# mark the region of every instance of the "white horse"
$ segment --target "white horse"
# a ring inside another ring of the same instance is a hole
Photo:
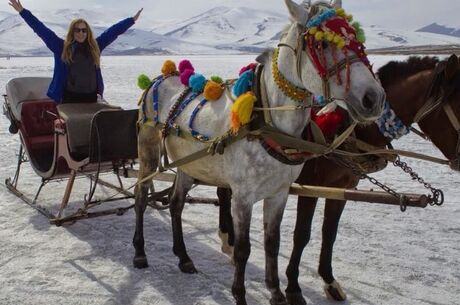
[[[262,146],[260,141],[244,138],[226,147],[223,154],[208,155],[179,167],[174,190],[170,203],[174,241],[173,251],[180,258],[179,266],[182,272],[192,273],[197,272],[186,251],[182,233],[181,218],[185,195],[196,179],[216,185],[225,186],[232,188],[232,212],[235,231],[235,245],[234,249],[235,273],[232,292],[237,304],[246,304],[244,278],[246,265],[250,252],[249,231],[253,204],[264,199],[263,213],[265,234],[266,284],[271,294],[270,304],[286,304],[286,299],[279,287],[278,266],[278,257],[280,238],[280,226],[290,187],[300,173],[302,165],[288,165],[274,159]],[[285,0],[292,22],[279,44],[278,59],[272,63],[273,51],[267,52],[258,57],[258,62],[264,65],[261,77],[265,90],[268,107],[298,106],[299,102],[288,96],[280,88],[272,69],[279,70],[289,88],[300,88],[310,94],[329,96],[345,102],[352,117],[358,121],[374,121],[381,113],[384,100],[384,91],[375,79],[367,64],[360,60],[349,62],[343,51],[335,53],[334,46],[323,45],[322,62],[332,81],[325,81],[317,71],[318,67],[311,60],[311,50],[303,48],[307,33],[306,23],[322,11],[325,5],[300,5],[290,0]],[[133,240],[135,250],[134,267],[143,268],[148,266],[144,249],[143,226],[143,216],[147,202],[147,193],[153,182],[143,180],[158,169],[161,138],[161,129],[150,124],[140,125],[138,138],[140,167],[139,178],[140,183],[136,193],[136,230]],[[223,135],[231,126],[230,113],[233,102],[227,93],[217,101],[205,105],[193,123],[200,132],[213,138]],[[280,132],[300,139],[302,131],[309,121],[309,110],[301,107],[295,111],[270,111],[273,124]],[[158,116],[160,122],[165,122],[172,106],[185,88],[180,82],[178,77],[168,77],[158,88],[159,103]],[[169,159],[178,160],[207,147],[203,142],[186,139],[171,133],[165,141]],[[196,99],[176,118],[176,124],[187,130],[187,124],[194,107],[200,101]],[[155,114],[152,104],[152,93],[150,88],[143,109],[150,121]],[[338,73],[343,81],[349,79],[349,86],[341,85],[335,79]],[[348,55],[356,55],[350,50]],[[329,89],[325,93],[325,84]]]

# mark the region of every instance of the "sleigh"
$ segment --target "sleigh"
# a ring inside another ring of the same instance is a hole
[[[121,215],[132,206],[119,207],[91,212],[89,210],[101,202],[92,198],[97,184],[116,190],[118,195],[104,201],[114,201],[123,198],[130,198],[134,195],[123,187],[121,178],[128,168],[132,168],[137,155],[137,137],[136,132],[137,110],[127,110],[102,102],[95,103],[57,104],[45,95],[51,79],[42,77],[23,77],[11,79],[7,84],[4,106],[4,113],[10,122],[9,132],[19,134],[20,142],[16,171],[13,177],[6,179],[5,184],[10,191],[49,218],[52,223],[59,225],[70,218],[74,220],[112,214]],[[44,207],[38,204],[38,197],[44,186],[54,180],[67,180],[66,187],[57,213],[52,213]],[[82,208],[71,215],[65,215],[64,211],[68,204],[75,180],[78,175],[91,179],[90,193],[84,199]],[[42,180],[33,198],[31,198],[18,188],[21,166],[25,161],[29,163],[33,170]],[[118,185],[102,180],[98,175],[113,172],[119,181]]]

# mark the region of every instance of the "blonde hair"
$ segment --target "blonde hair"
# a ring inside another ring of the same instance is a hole
[[[86,25],[87,31],[87,40],[94,63],[99,67],[100,65],[100,50],[98,45],[95,39],[92,31],[88,23],[83,19],[75,19],[70,23],[68,31],[65,39],[62,53],[61,58],[64,62],[68,64],[73,61],[72,54],[73,56],[72,49],[72,45],[74,41],[74,29],[77,24],[82,23]]]

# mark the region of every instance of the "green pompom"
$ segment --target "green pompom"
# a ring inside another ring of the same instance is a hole
[[[210,79],[216,83],[221,84],[223,83],[223,81],[221,77],[217,76],[214,75],[213,77],[212,75]]]
[[[364,43],[365,41],[366,40],[364,31],[361,26],[359,22],[353,22],[352,25],[355,29],[356,33],[356,37],[359,42]]]
[[[139,88],[143,90],[145,90],[150,87],[151,82],[150,78],[146,75],[144,74],[142,74],[138,76],[137,83]]]

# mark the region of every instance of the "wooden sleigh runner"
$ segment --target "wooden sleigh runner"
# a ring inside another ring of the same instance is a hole
[[[45,95],[51,79],[42,77],[25,77],[12,79],[7,83],[4,107],[4,113],[10,121],[10,133],[19,133],[20,141],[16,172],[12,178],[7,178],[5,184],[10,191],[49,218],[52,223],[59,225],[66,221],[112,214],[122,215],[130,206],[88,212],[101,201],[92,199],[97,185],[102,185],[116,190],[119,195],[104,201],[112,201],[133,197],[133,193],[124,188],[121,178],[128,168],[132,167],[137,156],[137,137],[136,132],[137,110],[125,110],[105,103],[71,104],[58,105]],[[38,204],[38,197],[44,187],[49,181],[67,179],[67,185],[58,212],[54,214],[44,207]],[[64,215],[64,211],[67,207],[76,176],[87,176],[91,181],[90,193],[84,198],[83,207],[71,215]],[[35,173],[42,179],[34,198],[30,198],[18,188],[21,165],[28,161]],[[116,175],[119,185],[102,180],[98,174],[112,172]]]

